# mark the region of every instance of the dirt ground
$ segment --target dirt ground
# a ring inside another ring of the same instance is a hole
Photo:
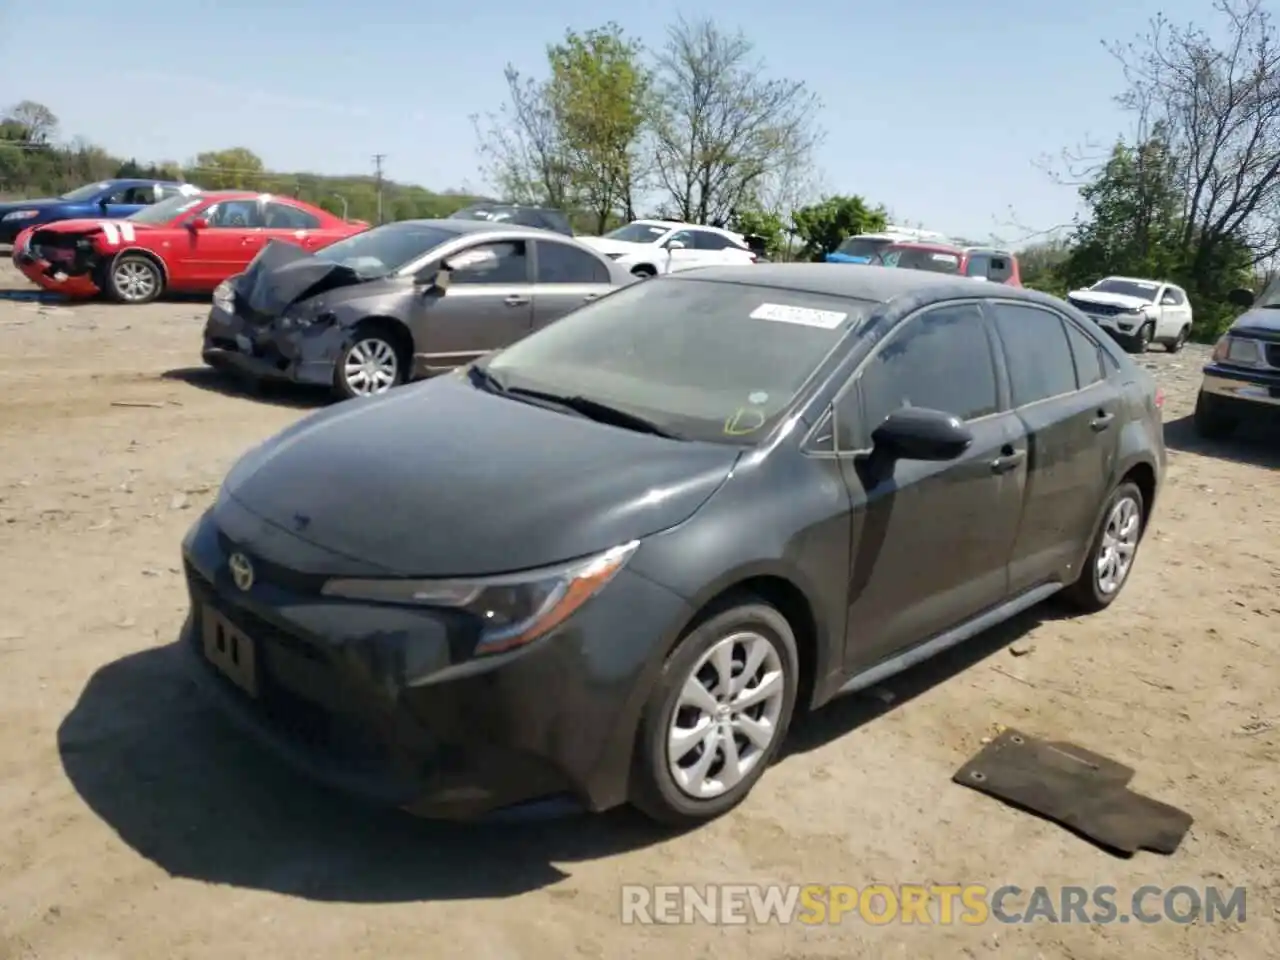
[[[368,812],[276,768],[200,703],[174,667],[173,644],[186,610],[178,543],[237,455],[303,414],[316,401],[294,393],[252,399],[198,368],[202,304],[52,306],[18,296],[25,286],[6,262],[1,269],[0,355],[0,960],[415,957],[762,958],[1257,958],[1280,955],[1277,791],[1280,780],[1280,438],[1263,432],[1212,448],[1195,441],[1188,421],[1205,349],[1143,358],[1164,382],[1170,462],[1167,487],[1127,592],[1107,613],[1069,620],[1042,609],[890,684],[889,694],[842,701],[798,726],[792,748],[740,810],[691,835],[660,836],[627,812],[569,822],[481,828],[432,824]],[[1141,885],[1247,886],[1247,921],[1216,924],[873,926],[852,918],[841,926],[623,926],[620,884],[867,883],[1114,884],[1124,896]],[[1190,811],[1196,823],[1176,855],[1116,859],[1061,829],[948,782],[997,724],[1081,744],[1137,768],[1134,789]]]

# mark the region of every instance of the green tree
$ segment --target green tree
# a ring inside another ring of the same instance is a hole
[[[793,217],[795,232],[803,243],[800,258],[813,261],[821,261],[827,253],[834,251],[844,239],[852,235],[883,230],[886,225],[886,213],[883,207],[871,208],[861,196],[832,196],[795,211]]]
[[[733,228],[744,235],[759,236],[764,242],[766,255],[775,259],[786,250],[787,236],[787,227],[782,217],[774,213],[761,210],[749,209],[735,212],[733,219]]]
[[[199,153],[196,157],[190,171],[199,182],[208,189],[261,189],[266,171],[263,161],[252,151],[245,147],[232,147],[224,149]]]
[[[593,216],[595,233],[603,232],[616,210],[629,219],[633,217],[634,171],[641,134],[645,124],[651,77],[641,61],[642,46],[625,36],[619,25],[612,23],[579,34],[569,30],[562,42],[548,48],[550,79],[546,91],[566,158],[575,203]]]

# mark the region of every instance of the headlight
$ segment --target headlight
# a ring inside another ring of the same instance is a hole
[[[1247,366],[1260,366],[1263,362],[1261,345],[1258,341],[1225,335],[1216,344],[1212,356],[1212,360]]]
[[[38,211],[32,210],[21,210],[6,214],[2,219],[5,221],[16,221],[34,218],[38,215]]]
[[[591,557],[550,568],[502,576],[457,580],[331,579],[322,587],[323,595],[384,603],[446,608],[473,614],[480,632],[476,654],[492,654],[518,647],[546,634],[578,610],[620,571],[640,543],[633,541]]]
[[[217,307],[225,312],[230,313],[234,312],[235,296],[234,288],[229,281],[222,281],[215,289],[213,293],[213,302]]]

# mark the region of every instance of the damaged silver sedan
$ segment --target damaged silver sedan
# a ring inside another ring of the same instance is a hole
[[[327,386],[341,399],[379,394],[414,379],[450,370],[510,344],[581,306],[635,280],[607,259],[569,237],[538,229],[487,222],[449,219],[405,221],[384,225],[309,253],[288,243],[269,243],[243,273],[218,286],[204,333],[203,359],[209,365],[256,379]]]

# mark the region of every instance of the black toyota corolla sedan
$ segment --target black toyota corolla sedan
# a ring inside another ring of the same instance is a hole
[[[728,811],[755,785],[781,746],[793,714],[881,680],[1059,592],[1085,611],[1106,608],[1125,585],[1165,470],[1159,395],[1152,379],[1081,313],[1048,295],[910,271],[813,265],[706,268],[623,288],[467,368],[379,397],[355,400],[309,416],[244,456],[182,545],[193,608],[182,640],[197,679],[250,733],[320,780],[421,815],[465,819],[567,801],[593,811],[630,801],[661,822],[692,824]]]

